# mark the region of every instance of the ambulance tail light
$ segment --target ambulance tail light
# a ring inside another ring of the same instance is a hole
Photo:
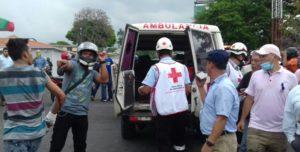
[[[153,119],[150,117],[145,117],[141,116],[143,117],[131,116],[129,117],[129,121],[134,123],[137,122],[141,122],[150,121]]]

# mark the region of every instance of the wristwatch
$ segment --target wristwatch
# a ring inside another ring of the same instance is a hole
[[[206,145],[210,147],[214,146],[214,143],[213,143],[207,139],[206,141]]]

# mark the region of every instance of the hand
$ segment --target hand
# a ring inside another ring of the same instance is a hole
[[[207,144],[204,144],[201,149],[201,152],[212,152],[213,150],[213,148],[208,146]]]
[[[244,128],[244,121],[241,120],[238,122],[237,129],[239,132],[242,132]]]
[[[196,78],[196,82],[197,86],[202,88],[203,87],[204,87],[206,81],[206,77],[205,79],[201,79],[200,81],[200,79],[196,77],[195,80]]]
[[[102,52],[101,53],[100,52],[98,56],[99,60],[100,61],[105,61],[106,57],[107,59],[107,54]]]
[[[67,65],[68,61],[69,60],[58,60],[57,63],[58,68],[59,67]]]
[[[45,122],[46,122],[48,128],[49,128],[54,125],[56,120],[57,114],[54,114],[50,111],[49,111],[45,118]]]

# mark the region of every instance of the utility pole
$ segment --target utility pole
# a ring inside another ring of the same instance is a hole
[[[276,45],[281,49],[282,47],[282,19],[283,5],[282,0],[272,0],[272,40],[271,38],[272,43]]]
[[[285,51],[282,51],[283,50],[282,43],[282,27],[283,9],[283,4],[282,0],[272,0],[272,43],[278,46],[281,51],[280,51],[282,56],[282,62],[283,66],[286,66],[287,60],[287,56]]]

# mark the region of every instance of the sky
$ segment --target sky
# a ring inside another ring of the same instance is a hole
[[[125,25],[128,23],[155,22],[185,22],[189,23],[193,21],[194,0],[0,0],[0,18],[5,18],[15,23],[15,32],[4,32],[0,31],[0,37],[6,37],[11,35],[15,35],[19,37],[34,38],[39,41],[49,43],[63,40],[64,41],[68,41],[65,37],[66,33],[72,28],[75,14],[83,8],[90,8],[101,9],[106,12],[115,31],[116,31],[120,28],[124,29]]]

